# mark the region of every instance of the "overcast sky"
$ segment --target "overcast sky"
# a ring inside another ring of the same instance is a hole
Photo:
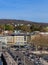
[[[28,20],[38,22],[48,22],[48,0],[0,0],[0,19],[15,19]]]

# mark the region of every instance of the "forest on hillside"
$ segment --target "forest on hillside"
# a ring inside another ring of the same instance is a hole
[[[0,31],[5,30],[11,30],[12,31],[17,30],[21,30],[23,32],[28,32],[39,31],[48,32],[48,23],[40,23],[29,21],[22,20],[18,20],[6,19],[0,19]]]

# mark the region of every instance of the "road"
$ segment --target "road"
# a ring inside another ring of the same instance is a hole
[[[14,56],[19,55],[17,56],[21,57],[21,58],[24,63],[24,65],[34,65],[34,63],[29,60],[21,51],[15,51],[12,49],[11,48],[10,53],[11,51]]]
[[[17,64],[8,52],[3,52],[3,56],[4,56],[7,63],[7,65],[17,65]]]

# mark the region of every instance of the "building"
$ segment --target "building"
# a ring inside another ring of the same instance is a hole
[[[11,45],[15,44],[14,41],[14,36],[10,35],[6,35],[7,41],[7,45]]]
[[[22,33],[24,34],[13,34],[6,36],[7,38],[7,44],[10,45],[25,45],[30,42],[30,35],[28,34]]]
[[[0,40],[2,44],[2,47],[7,45],[7,40],[6,36],[0,36]]]
[[[0,56],[1,58],[2,50],[2,42],[0,40]]]
[[[47,35],[48,35],[48,32],[41,32],[38,34]]]

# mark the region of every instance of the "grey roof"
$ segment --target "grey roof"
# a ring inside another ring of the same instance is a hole
[[[22,33],[24,34],[11,34],[8,36],[30,36],[30,34]]]

